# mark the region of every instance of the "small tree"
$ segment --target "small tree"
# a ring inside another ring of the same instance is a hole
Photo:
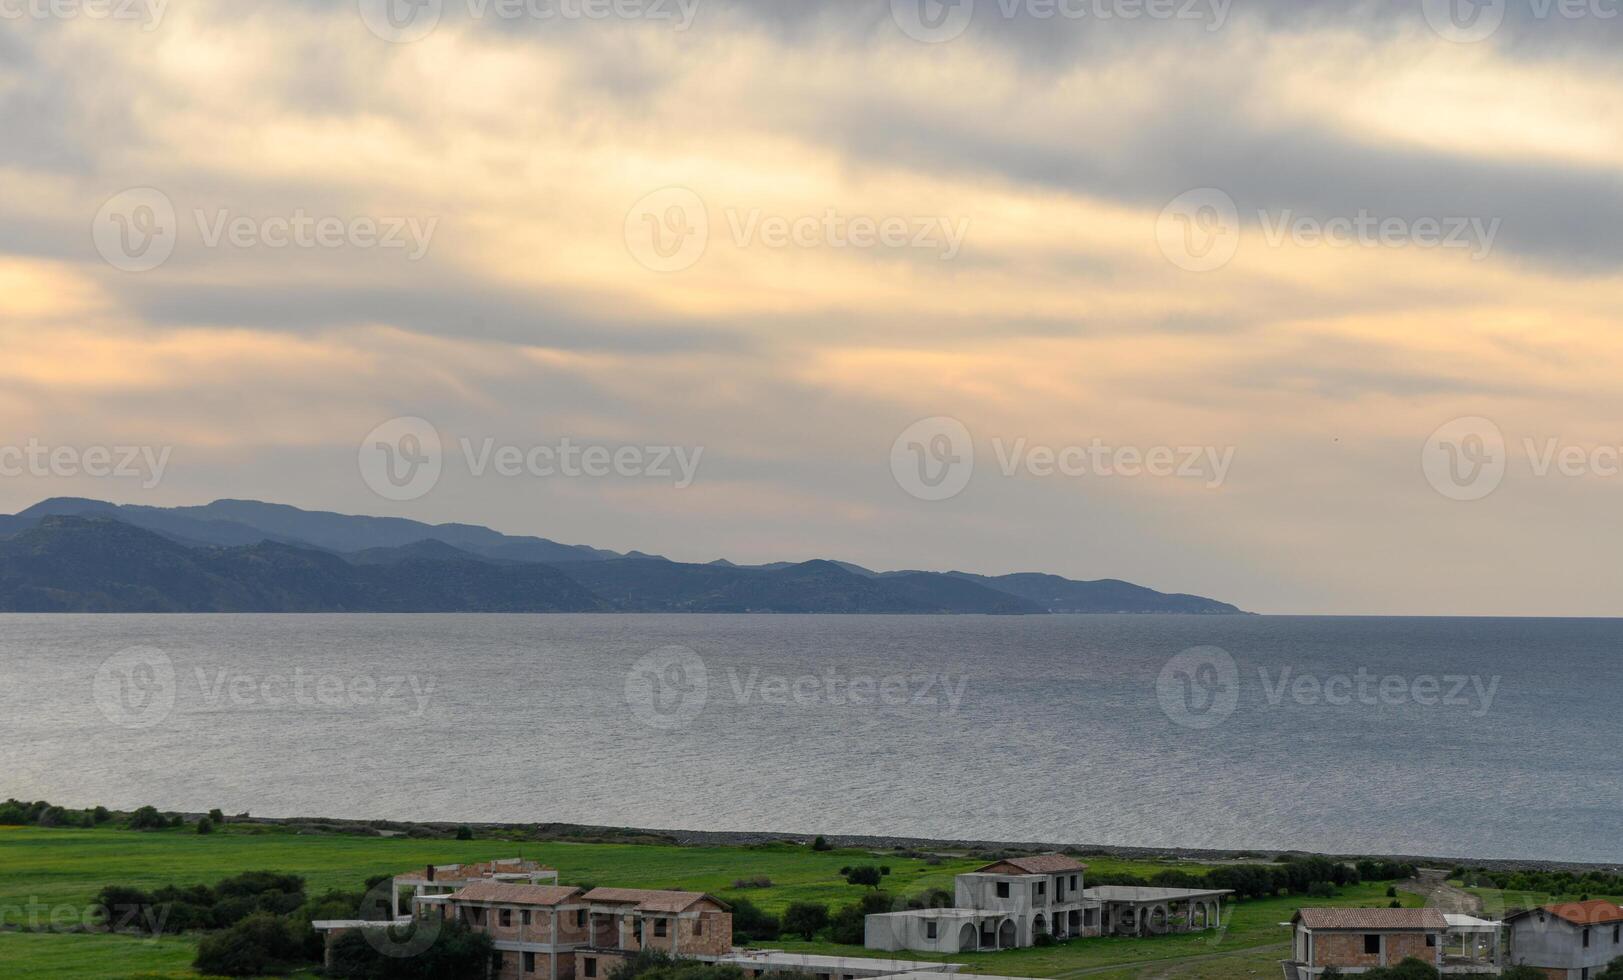
[[[196,832],[201,835],[212,834],[215,828],[214,823],[209,817],[206,816],[200,819],[196,827]]]
[[[852,867],[845,875],[847,882],[852,885],[864,885],[877,889],[881,883],[882,872],[879,868],[871,865]]]
[[[220,807],[209,810],[208,817],[216,826],[222,825],[227,821]]]
[[[474,840],[474,832],[470,826],[464,824],[458,827],[456,834],[456,839],[462,841]]]
[[[824,836],[818,834],[812,843],[812,849],[815,851],[828,851],[833,849],[832,845],[828,842]]]
[[[782,917],[782,927],[784,931],[797,935],[808,941],[812,940],[816,934],[826,928],[829,922],[829,912],[826,905],[807,902],[794,902],[787,907]]]

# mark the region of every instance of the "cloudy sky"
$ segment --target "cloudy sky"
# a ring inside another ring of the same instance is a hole
[[[246,496],[313,508],[451,521],[687,560],[773,561],[835,556],[872,566],[1118,577],[1276,613],[1616,615],[1623,434],[1623,98],[1619,0],[1335,4],[1280,0],[399,0],[0,0],[0,446],[0,512],[58,494],[167,505]],[[140,447],[163,464],[97,465]]]

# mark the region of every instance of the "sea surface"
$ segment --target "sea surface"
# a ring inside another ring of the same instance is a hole
[[[1623,862],[1623,620],[1117,616],[935,617],[631,615],[73,616],[0,615],[0,795],[59,803],[292,816],[488,821],[552,821],[674,829],[840,833],[1170,847],[1254,848]]]

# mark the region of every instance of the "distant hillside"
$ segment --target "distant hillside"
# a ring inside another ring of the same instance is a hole
[[[202,506],[166,508],[114,504],[77,498],[52,498],[9,518],[18,530],[32,525],[45,516],[60,515],[108,517],[147,529],[188,544],[219,545],[256,544],[266,539],[338,552],[356,552],[370,549],[399,547],[433,539],[479,556],[534,562],[586,561],[621,557],[615,553],[582,546],[565,545],[542,538],[508,536],[484,527],[459,524],[431,525],[405,519],[347,515],[307,511],[290,506],[243,500],[221,500]]]
[[[1018,614],[1065,613],[1239,613],[1233,605],[1197,596],[1163,593],[1117,580],[1082,582],[1034,572],[992,577],[956,572],[878,572],[832,559],[745,567],[724,560],[692,565],[634,552],[625,555],[460,524],[433,525],[393,518],[354,517],[249,501],[220,501],[200,507],[162,508],[114,505],[92,500],[57,498],[0,520],[0,611],[218,612],[486,612],[929,613]]]
[[[413,558],[386,565],[357,565],[328,553],[266,541],[253,545],[218,548],[188,548],[144,529],[104,518],[48,517],[30,529],[0,541],[0,610],[18,612],[552,612],[605,610],[607,606],[567,576],[548,565],[502,566],[479,560]]]

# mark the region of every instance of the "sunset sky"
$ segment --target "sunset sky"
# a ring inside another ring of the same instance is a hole
[[[1039,570],[1202,594],[1270,613],[1621,615],[1623,388],[1623,3],[1484,5],[1460,26],[1443,4],[1084,0],[918,0],[527,0],[402,0],[392,23],[374,0],[132,0],[128,17],[65,16],[46,0],[0,0],[0,446],[169,448],[162,480],[30,470],[0,474],[0,513],[63,494],[168,506],[243,496],[317,509],[485,524],[504,531],[695,561],[839,558],[883,569]],[[703,451],[693,480],[475,472],[461,446],[553,447],[571,444]],[[444,443],[439,482],[411,500],[375,493],[357,456],[376,427],[399,416],[427,420]],[[1065,473],[1006,461],[1013,448],[1158,450],[1201,461],[1192,475]],[[944,421],[925,424],[919,458],[903,431],[926,419],[955,419],[973,442],[974,465],[959,493],[923,500],[897,471],[938,462]],[[1470,468],[1482,443],[1431,441],[1444,432],[1503,436],[1502,481],[1450,493],[1430,458]],[[324,236],[284,242],[281,228],[327,218]]]

